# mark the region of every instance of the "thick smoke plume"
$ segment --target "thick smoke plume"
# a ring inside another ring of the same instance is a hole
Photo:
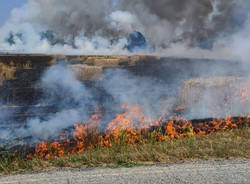
[[[13,10],[11,16],[4,26],[0,30],[0,50],[15,50],[19,52],[57,53],[78,54],[129,54],[126,49],[127,39],[131,33],[136,31],[140,32],[145,36],[148,43],[149,48],[137,51],[146,53],[166,55],[190,55],[199,56],[206,55],[206,57],[227,57],[230,50],[231,56],[246,58],[248,54],[244,51],[249,47],[245,44],[245,38],[244,33],[249,31],[249,1],[245,0],[194,0],[190,2],[189,0],[136,0],[132,1],[122,0],[76,0],[72,1],[66,0],[29,0],[23,7]]]

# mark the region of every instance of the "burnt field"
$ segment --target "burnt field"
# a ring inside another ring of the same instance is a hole
[[[43,55],[2,55],[0,58],[0,79],[1,107],[2,111],[10,111],[14,118],[21,118],[20,121],[30,116],[37,116],[31,112],[25,113],[30,106],[42,113],[56,112],[56,109],[53,109],[53,104],[49,104],[46,107],[38,105],[39,99],[45,94],[41,86],[39,86],[39,82],[44,72],[50,67],[59,63],[64,63],[76,73],[76,78],[93,91],[95,97],[103,103],[102,99],[109,95],[102,87],[102,82],[110,76],[110,71],[120,70],[119,69],[128,71],[134,76],[154,80],[155,85],[167,86],[169,88],[168,93],[162,95],[176,96],[180,94],[180,99],[185,103],[185,93],[189,92],[187,88],[198,88],[200,84],[200,89],[193,89],[198,91],[202,88],[206,87],[207,83],[211,81],[210,87],[216,87],[216,81],[220,81],[222,87],[227,87],[233,83],[237,83],[244,78],[248,78],[248,69],[239,62],[235,61],[230,61],[202,59],[174,58],[164,58],[148,56],[133,56],[129,57],[123,56],[59,56],[53,55],[49,56]],[[152,95],[150,92],[144,95]]]

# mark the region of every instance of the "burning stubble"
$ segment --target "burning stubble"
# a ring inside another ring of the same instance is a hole
[[[248,126],[249,120],[249,116],[250,96],[249,92],[250,86],[248,77],[232,77],[228,76],[222,77],[211,77],[202,78],[202,72],[198,74],[199,78],[193,79],[187,73],[186,76],[182,73],[177,75],[185,76],[184,78],[173,76],[170,78],[160,79],[155,76],[145,76],[133,73],[127,69],[111,69],[105,70],[101,82],[97,81],[90,86],[85,83],[78,80],[76,71],[74,72],[67,62],[59,61],[59,63],[47,69],[41,77],[40,81],[36,85],[42,87],[43,94],[36,106],[53,107],[53,113],[29,119],[25,122],[21,128],[16,128],[12,130],[2,130],[2,138],[8,141],[18,137],[22,139],[28,139],[28,144],[33,145],[38,143],[36,154],[40,155],[47,158],[49,153],[49,149],[54,150],[56,156],[61,156],[70,153],[80,153],[87,149],[91,149],[94,145],[105,146],[109,147],[113,145],[113,140],[120,141],[122,131],[128,138],[128,142],[132,144],[136,144],[144,140],[140,135],[147,137],[155,134],[151,134],[156,131],[157,140],[166,140],[169,138],[181,138],[187,136],[211,133],[220,130],[225,130],[233,128]],[[31,107],[26,111],[30,112],[35,110]],[[95,139],[98,142],[90,142]],[[170,77],[172,75],[162,75]],[[69,150],[64,150],[69,147]],[[71,144],[75,146],[68,146]]]

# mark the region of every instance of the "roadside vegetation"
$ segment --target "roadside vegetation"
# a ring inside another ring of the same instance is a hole
[[[213,159],[213,160],[245,158],[250,158],[250,128],[244,128],[240,129],[236,129],[218,132],[206,135],[189,136],[179,139],[173,139],[165,140],[161,142],[151,137],[142,144],[130,145],[132,144],[115,144],[111,147],[96,147],[78,154],[71,154],[67,156],[59,157],[52,157],[48,159],[44,159],[39,157],[26,158],[22,156],[5,155],[0,158],[0,174],[2,175],[18,173],[33,172],[62,168],[77,168],[100,167],[128,167],[144,165],[159,164],[178,163],[186,161],[206,160]]]

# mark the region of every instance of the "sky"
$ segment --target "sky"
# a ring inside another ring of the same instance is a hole
[[[10,15],[12,9],[17,8],[23,5],[27,0],[0,0],[0,26],[2,26],[8,18]]]

